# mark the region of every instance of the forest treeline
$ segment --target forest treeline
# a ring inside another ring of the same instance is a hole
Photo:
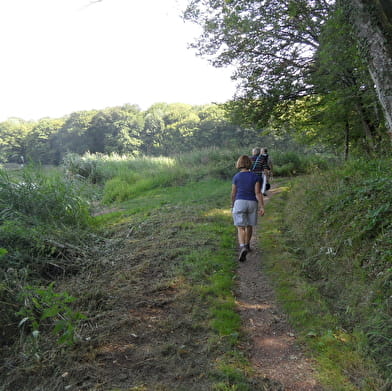
[[[144,112],[136,105],[126,105],[98,110],[76,112],[59,119],[44,118],[38,121],[26,121],[14,118],[0,124],[0,162],[18,162],[22,155],[25,160],[47,164],[60,164],[67,153],[76,153],[82,155],[87,152],[92,153],[109,154],[113,153],[133,156],[146,155],[150,156],[167,155],[198,149],[209,146],[231,146],[246,145],[257,138],[258,131],[239,127],[228,120],[223,108],[217,105],[192,106],[187,104],[175,104],[157,103]]]
[[[390,152],[392,129],[392,83],[391,79],[392,59],[392,11],[388,2],[378,0],[374,2],[337,0],[293,1],[289,0],[271,1],[224,2],[191,0],[184,14],[184,19],[200,24],[204,32],[192,46],[202,55],[210,59],[215,66],[234,65],[235,72],[233,77],[238,83],[237,95],[227,103],[196,106],[180,103],[173,104],[156,103],[144,112],[136,105],[127,104],[106,109],[75,112],[58,119],[44,118],[35,122],[12,118],[0,124],[0,162],[16,161],[20,156],[41,163],[59,164],[68,152],[81,154],[90,153],[166,156],[212,146],[223,147],[244,146],[261,141],[259,136],[272,135],[274,140],[294,140],[318,150],[331,150],[347,159],[351,155],[366,154],[376,156]]]

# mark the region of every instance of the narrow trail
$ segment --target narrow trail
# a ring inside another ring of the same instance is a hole
[[[269,280],[263,271],[263,259],[262,250],[258,246],[258,238],[262,232],[262,224],[263,220],[261,217],[254,233],[251,245],[252,251],[248,253],[246,261],[240,264],[238,270],[238,282],[236,294],[237,305],[242,319],[243,330],[248,337],[248,345],[243,347],[248,353],[255,370],[258,375],[269,380],[271,390],[282,391],[322,391],[323,389],[317,381],[313,363],[305,354],[296,342],[295,332],[290,325],[286,315],[277,304],[273,288]],[[270,196],[277,192],[277,189],[272,189],[268,192]],[[268,197],[264,200],[268,203]]]

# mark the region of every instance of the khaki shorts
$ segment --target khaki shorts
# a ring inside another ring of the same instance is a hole
[[[233,207],[232,212],[233,217],[234,225],[243,227],[246,226],[257,226],[257,213],[258,203],[257,201],[243,200],[236,200]]]

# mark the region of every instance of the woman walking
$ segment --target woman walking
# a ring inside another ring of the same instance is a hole
[[[237,161],[236,168],[240,171],[232,178],[232,189],[231,193],[232,207],[232,212],[234,224],[237,227],[240,250],[238,261],[242,262],[246,260],[246,256],[250,248],[250,242],[253,231],[253,226],[257,226],[257,214],[264,216],[264,202],[259,178],[255,173],[251,172],[252,162],[250,158],[246,155],[241,155]]]

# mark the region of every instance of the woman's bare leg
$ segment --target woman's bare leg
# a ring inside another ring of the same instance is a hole
[[[242,246],[246,244],[247,234],[247,227],[243,227],[237,226],[238,233],[238,237],[239,245]]]
[[[245,244],[248,245],[249,245],[251,240],[253,231],[253,227],[251,226],[247,226],[246,229]]]

